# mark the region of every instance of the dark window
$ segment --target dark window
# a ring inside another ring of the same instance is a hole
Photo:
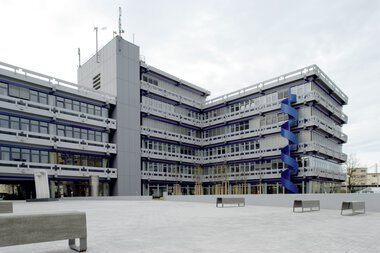
[[[4,115],[0,115],[0,127],[5,128],[9,128],[9,116]]]
[[[1,147],[0,150],[1,154],[0,159],[3,160],[10,160],[10,148],[8,147]]]
[[[40,153],[40,157],[41,163],[49,163],[49,152],[47,151],[41,151]]]
[[[76,101],[73,101],[73,110],[78,111],[80,111],[80,102]]]
[[[81,165],[83,166],[87,166],[88,162],[88,156],[85,155],[81,155]]]
[[[33,90],[30,90],[30,101],[36,102],[38,103],[39,101],[38,96],[38,92]]]
[[[57,125],[57,135],[60,136],[65,136],[65,126],[61,125]]]
[[[8,85],[6,83],[0,82],[0,95],[4,95],[7,96],[8,94]]]
[[[39,103],[46,104],[48,104],[48,95],[46,93],[40,92],[39,93]]]
[[[60,97],[56,97],[56,106],[60,108],[64,108],[64,98]]]
[[[73,136],[73,128],[68,126],[66,126],[65,129],[66,137],[68,137],[72,138]]]
[[[40,161],[39,151],[37,150],[31,150],[31,162],[37,163],[41,162]]]
[[[46,122],[40,122],[40,133],[47,134],[49,133],[48,128],[48,123]]]
[[[80,160],[80,155],[74,155],[73,160],[74,163],[73,164],[77,166],[80,166],[81,165]]]
[[[30,131],[35,132],[39,132],[39,122],[34,120],[30,120]]]
[[[29,120],[27,119],[22,119],[21,117],[20,121],[21,125],[21,130],[25,131],[29,131]]]
[[[20,125],[19,118],[15,117],[11,117],[11,129],[19,130],[20,129]]]
[[[73,101],[70,99],[66,99],[64,100],[65,102],[65,107],[66,109],[73,110]]]
[[[11,160],[16,161],[20,161],[21,156],[20,151],[21,151],[20,148],[11,148]]]

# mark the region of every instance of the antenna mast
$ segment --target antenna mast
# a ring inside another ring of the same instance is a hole
[[[78,67],[81,67],[81,55],[80,48],[78,48],[78,59],[79,57],[78,61],[79,59],[79,63]]]
[[[125,32],[124,31],[122,28],[121,19],[122,13],[122,9],[123,8],[119,7],[119,35],[121,38],[121,34]]]

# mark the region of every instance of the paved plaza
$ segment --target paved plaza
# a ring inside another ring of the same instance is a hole
[[[63,200],[65,201],[37,203],[14,202],[14,213],[55,212],[73,210],[85,211],[87,215],[88,243],[88,252],[93,253],[144,252],[171,252],[175,253],[190,252],[362,252],[380,252],[380,213],[374,212],[368,212],[363,215],[349,216],[341,216],[339,210],[329,210],[323,209],[319,212],[293,213],[291,208],[254,206],[217,208],[211,203],[199,203],[171,202],[159,200],[143,201],[107,200],[101,201]],[[0,248],[0,253],[25,253],[40,252],[59,253],[74,252],[69,249],[66,241],[57,241],[53,242],[24,245]]]

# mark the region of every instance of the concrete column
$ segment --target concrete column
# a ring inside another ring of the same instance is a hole
[[[276,193],[279,194],[279,187],[280,187],[278,182],[276,182]]]
[[[304,191],[305,187],[305,183],[306,182],[302,181],[302,194],[306,193]]]
[[[187,188],[187,195],[190,195],[190,188],[188,184],[186,190]]]
[[[99,177],[97,176],[91,176],[90,179],[91,191],[91,195],[92,197],[96,197],[98,196],[99,184]]]
[[[264,186],[263,193],[266,194],[267,194],[267,183],[264,183],[263,186]]]
[[[313,193],[313,184],[312,183],[314,182],[310,181],[308,183],[308,191],[309,195],[311,193]]]
[[[103,196],[110,196],[109,184],[108,182],[104,182],[103,185]]]
[[[55,185],[55,181],[51,180],[50,181],[50,196],[51,198],[55,198],[55,190],[56,186]]]
[[[145,184],[147,185],[147,196],[149,196],[150,192],[150,185],[149,184]]]

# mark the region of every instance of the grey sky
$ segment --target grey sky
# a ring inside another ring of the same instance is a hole
[[[380,123],[379,75],[380,71],[380,1],[373,0],[315,1],[254,1],[250,0],[220,1],[202,0],[174,1],[168,0],[98,1],[51,1],[21,1],[13,0],[0,2],[1,13],[0,18],[1,35],[0,61],[20,66],[70,81],[76,82],[77,48],[81,48],[83,60],[95,52],[95,40],[94,25],[108,28],[99,32],[100,45],[104,44],[112,38],[112,32],[117,30],[118,6],[123,7],[123,25],[126,32],[124,38],[131,41],[134,32],[136,43],[145,57],[147,63],[207,89],[211,91],[214,97],[314,63],[323,69],[349,97],[349,105],[343,110],[349,116],[349,124],[344,127],[344,132],[348,134],[349,140],[344,149],[346,153],[356,153],[362,164],[370,166],[380,161],[380,140],[378,134]]]

